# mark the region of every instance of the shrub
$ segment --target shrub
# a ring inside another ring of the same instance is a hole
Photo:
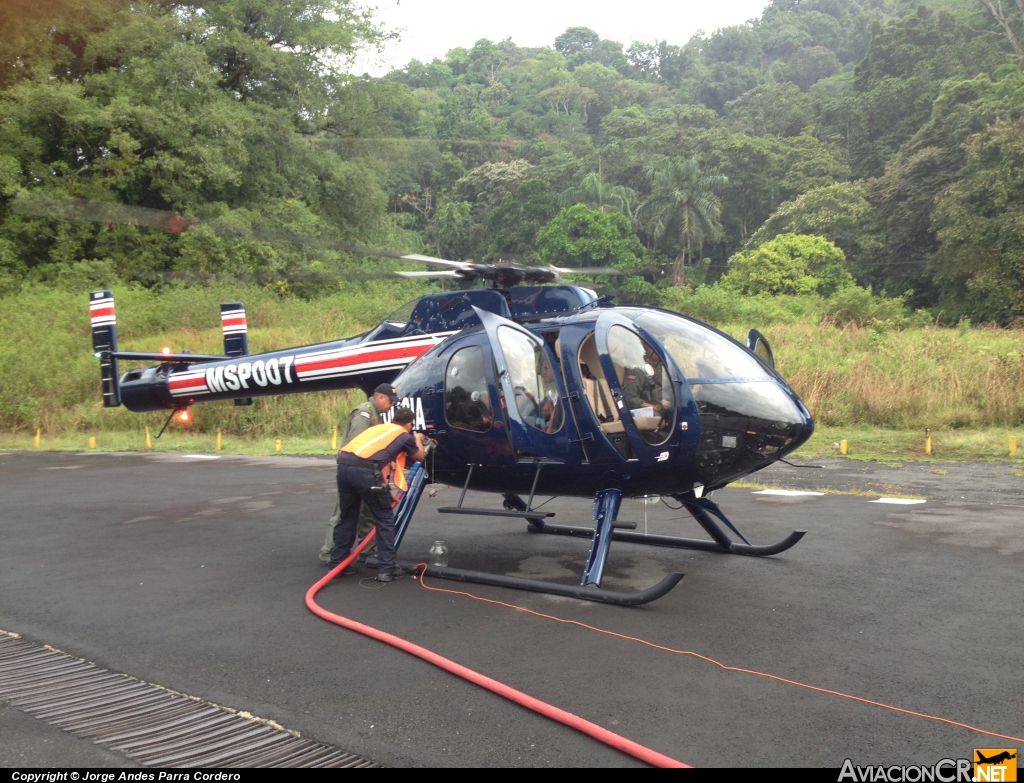
[[[843,324],[853,323],[859,326],[867,326],[877,322],[882,322],[902,328],[909,318],[906,301],[911,291],[898,298],[889,298],[883,295],[874,297],[871,287],[863,288],[851,285],[836,292],[825,301],[822,313],[822,321]]]
[[[744,294],[791,294],[795,295],[818,294],[826,296],[854,284],[853,277],[845,267],[845,254],[832,242],[820,236],[794,234],[783,234],[750,251],[738,253],[730,259],[729,270],[719,283],[723,286]]]
[[[817,295],[797,296],[775,296],[764,294],[745,296],[720,285],[704,286],[693,289],[682,287],[671,287],[663,291],[660,300],[661,306],[699,319],[714,325],[743,322],[753,326],[774,323],[791,323],[804,320],[818,320],[823,300]]]

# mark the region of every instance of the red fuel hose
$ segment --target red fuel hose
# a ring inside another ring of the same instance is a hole
[[[656,767],[683,768],[688,765],[639,744],[566,711],[553,706],[404,639],[323,609],[314,601],[317,593],[353,562],[358,555],[375,538],[375,527],[348,557],[307,591],[305,602],[310,611],[323,619],[376,640],[381,641],[426,661],[470,682],[493,692],[520,705],[590,736],[608,745]]]

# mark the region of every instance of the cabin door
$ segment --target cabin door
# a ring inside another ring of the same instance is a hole
[[[580,464],[581,452],[573,419],[566,409],[567,395],[550,350],[540,338],[514,322],[491,313],[476,310],[489,340],[494,359],[501,406],[507,421],[509,435],[517,461],[545,460],[568,464]]]
[[[623,432],[629,441],[630,455],[642,464],[651,465],[666,461],[681,439],[677,424],[679,399],[689,396],[681,394],[680,379],[673,363],[666,360],[664,348],[658,341],[626,317],[609,311],[598,318],[593,337],[601,368],[590,368],[610,395],[611,419],[600,426],[607,436]]]

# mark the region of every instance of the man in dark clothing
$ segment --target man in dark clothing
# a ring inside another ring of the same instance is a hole
[[[623,395],[630,409],[651,408],[655,414],[662,415],[665,408],[671,407],[671,402],[665,398],[665,384],[666,378],[660,358],[652,349],[646,346],[644,367],[625,367],[622,385]]]
[[[398,401],[396,390],[389,384],[382,384],[376,387],[371,397],[350,412],[342,438],[342,447],[370,427],[383,423],[382,416],[388,413]],[[340,506],[338,501],[327,525],[325,540],[320,551],[319,558],[325,564],[329,562],[333,543],[334,530],[340,518]],[[368,508],[361,507],[357,531],[358,540],[362,540],[373,526],[373,518]],[[359,559],[363,560],[375,554],[376,542],[372,542],[362,553]]]
[[[393,499],[382,475],[383,468],[396,460],[399,454],[406,453],[412,460],[422,462],[425,458],[423,447],[424,434],[411,432],[416,415],[409,408],[397,409],[391,424],[381,424],[368,429],[344,446],[339,453],[337,479],[340,508],[340,519],[334,530],[334,542],[329,567],[336,567],[350,554],[355,538],[360,502],[371,511],[377,528],[378,557],[379,567],[377,579],[385,583],[404,576],[404,571],[396,565],[395,522],[391,506]]]

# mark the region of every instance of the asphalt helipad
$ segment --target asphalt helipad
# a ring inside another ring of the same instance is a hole
[[[316,556],[334,498],[331,460],[138,454],[0,453],[0,628],[156,684],[278,722],[302,735],[389,765],[605,766],[634,764],[634,760],[390,648],[330,625],[307,612],[303,594],[324,572]],[[629,609],[486,587],[434,582],[718,660],[1018,737],[1024,736],[1024,630],[1020,622],[1024,552],[1024,481],[1007,463],[893,468],[834,460],[822,471],[773,468],[768,480],[795,489],[874,489],[928,498],[914,505],[883,504],[861,495],[767,495],[729,488],[714,497],[754,543],[771,543],[797,527],[810,531],[800,544],[780,556],[758,559],[613,543],[604,585],[615,589],[644,589],[675,569],[687,573],[679,587],[652,605]],[[410,578],[380,587],[366,574],[338,579],[320,594],[321,605],[420,644],[682,761],[703,766],[839,766],[849,756],[857,764],[927,764],[1008,741],[747,674],[458,595],[428,591]],[[457,489],[439,488],[435,497],[424,496],[402,548],[403,558],[421,558],[435,539],[447,542],[452,566],[574,582],[586,558],[588,541],[528,534],[520,520],[443,516],[435,510],[457,499]],[[0,704],[0,765],[114,765],[132,763]],[[651,533],[699,535],[696,525],[662,503],[630,501],[619,515]],[[548,504],[559,524],[588,525],[591,502],[559,498]],[[480,495],[466,504],[500,506],[496,498]]]

